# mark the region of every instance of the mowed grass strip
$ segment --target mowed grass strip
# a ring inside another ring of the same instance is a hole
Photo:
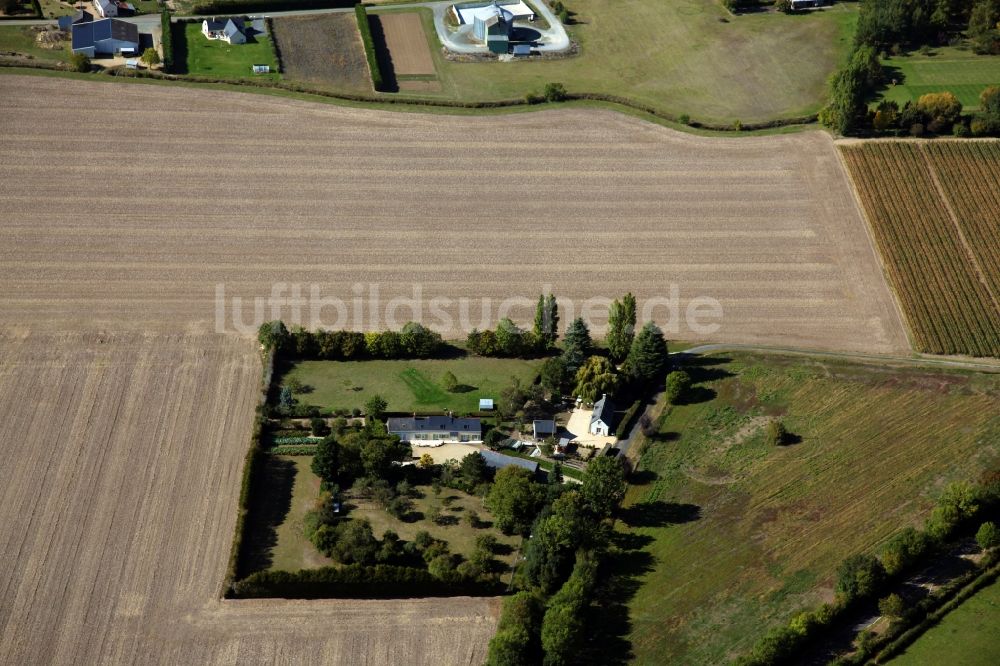
[[[709,358],[688,369],[698,381],[694,403],[669,408],[641,460],[626,498],[622,530],[641,548],[621,557],[621,573],[634,576],[639,587],[629,602],[630,640],[638,663],[719,664],[744,653],[772,627],[786,623],[795,612],[831,599],[836,568],[843,558],[857,552],[875,552],[897,529],[922,523],[940,489],[951,480],[974,478],[1000,461],[1000,377],[894,369],[753,355],[736,355],[730,358]],[[765,443],[763,431],[770,418],[781,418],[792,436],[790,444],[776,448]]]
[[[187,73],[192,75],[211,76],[225,78],[260,78],[276,80],[279,76],[269,35],[259,34],[245,44],[230,45],[221,40],[209,40],[202,34],[200,21],[184,25],[187,60]],[[252,74],[252,65],[269,65],[272,73],[257,75]]]
[[[897,142],[877,142],[842,147],[892,283],[908,321],[916,348],[920,351],[941,354],[964,354],[976,356],[1000,356],[1000,316],[994,298],[965,247],[945,202],[939,194],[926,158],[918,144]],[[951,202],[958,210],[983,208],[983,215],[990,216],[990,187],[975,192],[956,190]],[[995,244],[995,236],[981,241]]]
[[[541,361],[529,360],[466,357],[447,360],[303,361],[293,364],[282,378],[282,383],[294,378],[313,389],[296,397],[300,402],[334,410],[360,408],[371,396],[378,394],[387,399],[389,411],[437,411],[450,410],[460,413],[477,412],[480,397],[498,398],[501,390],[510,384],[512,377],[517,377],[523,384],[531,383],[537,374]],[[453,373],[460,384],[455,392],[447,392],[440,382],[447,371]]]
[[[940,664],[961,664],[965,666],[994,666],[1000,653],[1000,635],[997,631],[997,622],[1000,617],[1000,580],[980,591],[944,617],[941,622],[926,632],[900,655],[891,661],[892,666],[936,666]]]
[[[934,92],[950,91],[957,96],[966,109],[978,109],[980,103],[979,95],[987,86],[1000,84],[1000,58],[986,55],[977,55],[967,50],[962,50],[952,47],[935,48],[924,55],[918,52],[883,59],[888,79],[896,78],[899,83],[882,90],[881,98],[896,101],[901,105],[908,101],[916,101],[921,95]]]

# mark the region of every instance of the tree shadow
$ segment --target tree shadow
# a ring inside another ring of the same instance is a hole
[[[473,386],[466,384],[458,384],[449,392],[454,393],[463,393],[461,394],[472,392],[478,390],[478,387]]]
[[[453,526],[459,524],[459,518],[455,516],[449,515],[441,515],[433,521],[436,525],[441,526]]]
[[[800,435],[786,432],[782,438],[778,445],[784,447],[793,446],[802,443],[803,439]]]
[[[629,485],[638,486],[648,485],[657,480],[660,476],[657,473],[651,470],[640,470],[633,473],[629,478]]]
[[[397,76],[391,54],[387,46],[384,29],[379,15],[369,14],[368,18],[372,39],[375,49],[380,71],[382,75],[384,92],[398,92],[399,88]]]
[[[656,501],[636,504],[621,511],[620,516],[621,520],[631,527],[663,527],[669,525],[684,524],[698,520],[701,516],[700,507],[693,504]]]
[[[173,52],[170,73],[184,74],[188,74],[188,45],[184,23],[172,23],[170,31]]]
[[[251,573],[269,568],[273,562],[273,549],[277,544],[277,529],[286,519],[291,507],[292,491],[297,471],[296,465],[291,461],[271,456],[267,456],[254,473],[246,521],[246,532],[241,547],[238,570],[238,578],[243,578]]]

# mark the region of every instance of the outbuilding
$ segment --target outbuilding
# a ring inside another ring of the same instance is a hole
[[[489,398],[481,398],[479,401],[479,411],[494,411],[494,400]]]
[[[489,450],[478,451],[484,459],[488,467],[495,470],[499,470],[507,467],[514,466],[524,468],[533,474],[537,473],[539,466],[537,462],[502,454]]]
[[[532,425],[533,427],[533,436],[536,440],[554,436],[558,430],[554,420],[534,420]]]
[[[100,55],[114,56],[119,54],[131,56],[138,54],[140,41],[138,28],[135,24],[112,18],[89,22],[79,23],[72,25],[71,43],[73,53],[81,53],[89,57]]]

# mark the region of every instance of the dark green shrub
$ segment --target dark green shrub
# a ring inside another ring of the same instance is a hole
[[[377,54],[366,9],[364,5],[359,4],[355,6],[355,13],[366,57],[372,80],[373,86],[376,91],[382,91],[384,87],[383,75],[382,75],[378,61]]]

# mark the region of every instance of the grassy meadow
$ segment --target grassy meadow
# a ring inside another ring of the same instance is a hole
[[[666,409],[658,434],[649,440],[625,502],[622,538],[629,550],[620,560],[620,571],[635,589],[627,595],[628,623],[617,632],[628,637],[637,663],[720,664],[748,651],[769,628],[786,622],[793,613],[832,599],[835,568],[849,554],[874,551],[897,530],[923,522],[937,493],[951,480],[975,478],[986,468],[1000,463],[1000,377],[887,368],[740,354],[730,358],[706,357],[690,368],[698,383],[691,403]],[[772,418],[781,418],[791,435],[788,444],[776,448],[766,444],[763,429]]]
[[[976,110],[979,106],[979,96],[986,87],[1000,84],[1000,57],[975,55],[972,51],[950,47],[932,48],[925,54],[914,52],[885,59],[883,63],[889,79],[897,79],[900,83],[884,88],[879,99],[893,100],[902,105],[909,101],[915,101],[922,95],[934,92],[950,91],[956,95],[966,110]]]
[[[38,45],[35,38],[35,29],[30,26],[4,25],[0,23],[0,51],[7,51],[27,55],[43,60],[51,60],[68,61],[71,53],[68,40],[64,43],[64,47],[59,49],[47,49]]]
[[[193,75],[226,78],[253,78],[278,79],[277,66],[269,35],[257,35],[254,42],[232,45],[220,40],[209,40],[202,34],[200,21],[184,25],[184,31],[187,73]],[[270,74],[254,75],[251,67],[256,64],[268,65],[272,68]]]
[[[565,3],[572,14],[568,34],[580,45],[579,54],[570,57],[526,62],[456,62],[442,58],[428,10],[422,10],[444,96],[462,99],[499,99],[521,97],[530,92],[540,93],[547,82],[562,82],[570,92],[595,92],[624,96],[674,114],[688,114],[696,120],[720,122],[753,121],[802,115],[817,111],[824,100],[826,79],[848,54],[857,17],[856,6],[847,3],[799,17],[767,13],[733,16],[716,0],[618,0],[570,0]]]
[[[479,398],[498,398],[500,392],[515,376],[525,383],[533,382],[541,361],[529,360],[470,357],[435,360],[302,361],[295,363],[281,378],[282,383],[294,377],[313,390],[296,396],[300,402],[331,410],[360,408],[375,393],[387,399],[389,411],[403,412],[452,410],[459,414],[478,411]],[[440,383],[445,372],[452,372],[460,384],[456,392],[448,392]]]
[[[1000,580],[981,590],[943,618],[940,623],[930,629],[890,663],[894,666],[936,666],[940,664],[961,664],[965,666],[994,666],[1000,651],[1000,635],[997,631],[997,621],[1000,616]]]

